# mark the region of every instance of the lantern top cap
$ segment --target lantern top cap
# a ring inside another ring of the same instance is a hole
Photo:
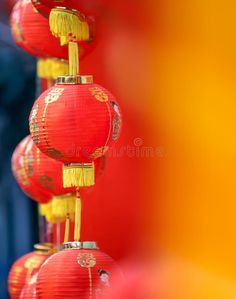
[[[93,84],[93,76],[91,75],[78,75],[74,76],[61,76],[57,77],[56,84],[58,85],[62,84],[65,85],[74,85],[89,84]]]
[[[62,248],[62,250],[77,249],[99,249],[96,242],[90,241],[83,242],[79,242],[73,241],[75,242],[69,242],[63,243]]]
[[[49,253],[54,253],[56,251],[54,245],[51,243],[43,243],[41,244],[36,244],[35,243],[34,248],[36,252],[48,254]]]

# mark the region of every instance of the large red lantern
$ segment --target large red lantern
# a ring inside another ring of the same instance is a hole
[[[120,109],[113,95],[103,87],[97,84],[93,84],[91,76],[70,76],[68,77],[59,77],[56,85],[42,94],[35,102],[30,115],[29,122],[32,139],[40,150],[47,155],[64,163],[63,178],[64,187],[79,186],[90,186],[94,184],[94,160],[104,155],[119,137],[121,124],[121,116]]]
[[[27,284],[26,282],[26,284],[21,292],[20,299],[34,299],[38,298],[36,296],[36,285],[38,273],[37,273],[35,274],[31,277],[31,278]]]
[[[102,298],[107,289],[112,288],[114,279],[118,276],[122,276],[121,270],[116,263],[111,257],[99,250],[94,242],[73,242],[71,243],[65,243],[63,246],[64,250],[55,254],[43,264],[39,272],[36,287],[37,299],[62,299],[66,298],[71,299],[78,298],[89,299]]]
[[[15,177],[19,185],[24,193],[31,198],[36,201],[40,203],[44,203],[48,202],[51,198],[51,193],[47,192],[38,184],[34,181],[32,179],[33,172],[32,165],[33,160],[31,155],[29,153],[29,145],[31,141],[31,137],[27,136],[22,140],[16,148],[13,154],[12,159],[12,170]],[[27,152],[27,158],[25,157]]]
[[[22,290],[25,285],[31,278],[34,274],[38,272],[41,266],[54,251],[53,247],[49,244],[44,245],[35,245],[35,251],[32,252],[25,255],[16,261],[11,268],[8,279],[8,288],[10,295],[11,299],[19,299]]]

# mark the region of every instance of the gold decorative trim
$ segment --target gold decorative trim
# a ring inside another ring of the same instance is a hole
[[[93,76],[89,75],[84,75],[82,76],[79,75],[75,76],[61,76],[57,77],[56,82],[56,84],[60,85],[61,84],[69,85],[86,84],[93,84]]]

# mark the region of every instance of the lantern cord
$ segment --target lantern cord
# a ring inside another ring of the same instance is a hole
[[[68,46],[69,54],[69,75],[74,76],[79,75],[79,49],[78,44],[75,39],[76,38],[70,38],[69,43],[69,48]]]
[[[56,224],[56,242],[58,250],[60,249],[60,231],[61,233],[60,221],[58,220]]]
[[[81,200],[79,192],[79,190],[77,187],[76,195],[75,212],[75,220],[74,237],[74,241],[80,241],[81,224]]]
[[[67,213],[65,227],[65,228],[64,243],[69,242],[70,225],[70,217],[69,213]]]

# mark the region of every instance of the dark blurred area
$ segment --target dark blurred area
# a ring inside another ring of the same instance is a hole
[[[32,245],[38,240],[37,229],[37,211],[36,204],[27,198],[20,190],[11,172],[11,156],[16,146],[21,139],[28,134],[28,117],[30,109],[35,98],[36,83],[35,68],[35,59],[22,51],[16,46],[12,38],[8,22],[9,13],[15,1],[6,1],[0,0],[0,234],[1,238],[0,249],[0,298],[3,299],[9,298],[7,292],[7,277],[9,269],[15,259],[32,250]]]

